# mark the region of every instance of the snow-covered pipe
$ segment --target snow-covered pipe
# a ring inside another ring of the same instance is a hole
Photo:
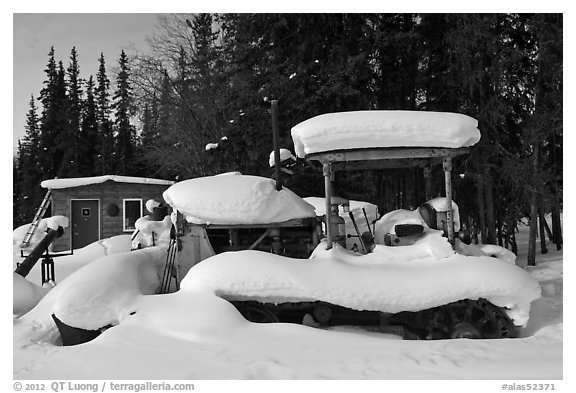
[[[57,230],[51,229],[51,228],[47,230],[47,234],[36,246],[23,262],[18,265],[14,272],[22,276],[22,277],[26,277],[37,261],[44,253],[48,248],[51,243],[57,238],[61,237],[64,231],[63,227],[59,226]]]

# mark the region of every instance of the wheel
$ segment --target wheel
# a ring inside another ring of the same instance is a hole
[[[321,305],[316,306],[313,311],[313,316],[316,321],[321,324],[325,324],[329,321],[332,316],[332,311],[329,305],[323,304],[319,304]]]
[[[468,322],[460,322],[455,324],[452,330],[451,334],[451,338],[455,339],[460,338],[477,339],[482,338],[482,334],[478,328],[472,324]]]
[[[513,338],[518,336],[517,330],[513,323],[507,315],[504,310],[483,299],[477,300],[464,300],[443,306],[437,308],[428,326],[428,339],[449,338],[489,339],[502,338]]]
[[[256,323],[275,323],[279,322],[279,318],[262,304],[258,303],[247,303],[249,304],[236,303],[235,306],[246,320]]]

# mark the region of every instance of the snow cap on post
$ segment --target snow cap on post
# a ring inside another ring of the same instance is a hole
[[[290,150],[282,148],[283,149],[279,149],[281,163],[283,163],[288,160],[294,160],[295,162],[296,158],[293,155]],[[269,159],[269,166],[274,168],[275,164],[275,159],[274,152],[273,150],[270,154]]]

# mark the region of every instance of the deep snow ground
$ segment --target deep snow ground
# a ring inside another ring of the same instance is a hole
[[[108,330],[93,342],[73,347],[59,347],[54,329],[22,319],[13,321],[13,380],[99,379],[124,380],[158,379],[227,380],[271,379],[294,380],[503,380],[512,382],[520,380],[557,380],[571,377],[563,372],[563,252],[551,245],[549,254],[538,256],[538,266],[530,268],[531,274],[541,283],[543,296],[532,304],[530,320],[522,338],[510,340],[403,341],[396,336],[370,332],[353,327],[325,330],[289,324],[258,325],[245,322],[230,304],[197,288],[168,295],[141,296],[138,305],[138,312],[118,326]],[[501,384],[495,384],[494,389],[501,390]],[[520,250],[527,248],[519,243]]]

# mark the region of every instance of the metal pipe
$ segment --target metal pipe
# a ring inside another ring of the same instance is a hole
[[[451,157],[445,157],[443,161],[443,167],[445,175],[446,202],[447,214],[447,231],[448,239],[453,247],[455,244],[455,240],[453,219],[452,206],[452,189],[451,178],[452,162]]]
[[[282,190],[281,165],[280,153],[279,140],[278,115],[278,100],[272,100],[271,103],[272,127],[273,135],[273,145],[275,168],[275,172],[276,190],[278,191]]]
[[[325,186],[325,204],[326,210],[325,221],[327,244],[327,250],[331,249],[333,245],[333,238],[331,223],[332,223],[331,216],[331,200],[332,196],[331,179],[331,172],[329,163],[323,163],[323,171]]]
[[[63,229],[60,225],[57,230],[52,229],[48,229],[47,234],[36,246],[26,258],[23,262],[18,265],[14,272],[22,276],[22,277],[26,277],[29,273],[38,260],[47,250],[49,246],[55,239],[60,237],[63,233]]]

